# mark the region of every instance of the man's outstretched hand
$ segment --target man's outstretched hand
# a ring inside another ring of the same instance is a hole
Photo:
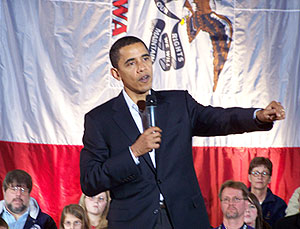
[[[260,122],[272,122],[276,120],[280,120],[285,119],[285,111],[283,107],[280,102],[272,101],[266,108],[258,111],[257,110],[256,117]]]

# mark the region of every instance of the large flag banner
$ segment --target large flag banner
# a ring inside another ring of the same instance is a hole
[[[158,90],[176,89],[187,90],[200,104],[227,107],[253,107],[264,108],[273,100],[281,102],[286,111],[286,120],[275,123],[272,131],[217,137],[194,137],[193,142],[194,166],[206,204],[212,226],[217,226],[222,220],[218,195],[218,190],[224,181],[230,179],[241,181],[248,185],[248,165],[254,156],[268,157],[273,163],[271,190],[287,202],[296,188],[300,186],[300,4],[298,0],[280,1],[204,0],[79,0],[1,0],[0,5],[0,178],[1,185],[7,172],[13,169],[23,169],[32,176],[34,185],[32,195],[38,202],[42,210],[52,216],[58,224],[63,206],[72,203],[78,203],[81,193],[79,177],[79,155],[82,147],[83,123],[85,113],[120,93],[123,85],[110,75],[109,49],[115,40],[126,35],[133,35],[143,39],[148,46],[153,63],[154,73],[153,89]]]

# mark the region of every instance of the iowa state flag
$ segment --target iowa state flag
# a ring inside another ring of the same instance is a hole
[[[43,211],[49,214],[58,222],[62,208],[67,204],[77,203],[81,194],[79,179],[79,154],[82,147],[83,122],[84,114],[94,107],[117,95],[123,86],[110,76],[109,48],[116,39],[126,35],[134,35],[142,38],[149,47],[154,69],[153,89],[187,89],[197,101],[205,105],[228,107],[234,106],[247,107],[264,107],[272,100],[280,101],[285,108],[287,116],[284,121],[276,122],[273,129],[268,132],[258,132],[222,137],[194,138],[194,165],[205,200],[212,225],[217,226],[222,219],[217,194],[221,184],[228,179],[240,180],[249,185],[247,178],[248,166],[251,159],[256,156],[269,157],[273,163],[273,173],[270,188],[287,202],[295,189],[300,185],[300,82],[300,2],[295,0],[288,1],[190,0],[152,0],[146,1],[130,0],[68,1],[42,0],[32,1],[1,0],[0,5],[0,134],[0,181],[2,182],[7,172],[13,169],[24,169],[32,176],[34,185],[32,195],[36,198]]]

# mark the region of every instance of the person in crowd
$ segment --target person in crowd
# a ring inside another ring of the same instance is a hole
[[[4,219],[0,217],[0,229],[8,229],[8,225]]]
[[[298,213],[294,214],[295,215],[290,215],[286,217],[280,219],[274,224],[272,228],[275,229],[300,229],[300,207],[298,209]],[[300,202],[300,198],[298,198],[298,206],[300,206]]]
[[[287,216],[294,215],[298,213],[299,213],[300,203],[299,205],[300,191],[300,187],[298,187],[294,192],[289,200],[286,211],[284,212],[286,213],[285,217]]]
[[[247,225],[251,226],[256,229],[271,229],[271,226],[263,219],[262,210],[261,206],[257,198],[253,193],[249,193],[248,196],[248,207],[246,208],[244,220]]]
[[[30,196],[32,189],[32,179],[30,175],[26,172],[22,170],[17,169],[8,172],[3,182],[2,190],[3,189],[4,200],[0,201],[0,214],[2,218],[6,221],[10,229],[25,229],[34,228],[53,229],[57,228],[55,223],[53,219],[47,214],[42,212],[37,202],[34,198]]]
[[[79,202],[79,205],[83,207],[83,208],[87,214],[89,223],[91,229],[102,229],[107,228],[108,224],[107,219],[106,219],[109,207],[109,192],[107,191],[105,192],[99,193],[98,195],[91,197],[89,197],[84,194],[82,194]]]
[[[246,185],[244,183],[237,181],[228,180],[223,183],[220,189],[219,196],[221,203],[221,208],[223,215],[223,223],[219,226],[214,229],[251,229],[254,228],[244,223],[244,216],[245,212],[248,207],[248,194],[249,192]]]
[[[60,229],[89,229],[89,226],[86,212],[84,210],[80,205],[76,204],[69,204],[64,207],[61,214],[60,225]]]
[[[194,169],[192,151],[192,136],[215,136],[257,131],[270,130],[275,120],[285,119],[285,112],[280,103],[273,101],[264,109],[250,108],[224,108],[208,106],[204,106],[196,102],[187,91],[156,91],[152,89],[153,74],[151,57],[145,43],[137,37],[131,36],[126,36],[117,40],[110,49],[110,59],[113,67],[111,71],[112,76],[123,83],[123,90],[118,96],[99,106],[86,114],[85,118],[83,142],[84,146],[80,156],[80,165],[81,187],[84,194],[91,196],[109,190],[112,199],[108,216],[108,223],[110,228],[144,228],[189,228],[206,229],[210,227],[207,212]],[[155,108],[154,117],[148,125],[143,123],[142,117],[145,112],[145,102],[147,107]]]
[[[248,179],[251,184],[250,191],[255,194],[259,201],[262,207],[263,214],[264,220],[272,226],[277,220],[285,216],[285,211],[287,206],[284,200],[277,196],[273,194],[271,190],[268,188],[268,184],[271,182],[272,172],[272,162],[268,158],[262,157],[256,157],[251,160],[248,171]]]

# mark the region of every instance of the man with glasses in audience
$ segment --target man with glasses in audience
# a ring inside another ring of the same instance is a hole
[[[271,182],[272,170],[272,162],[268,158],[262,157],[254,157],[250,163],[248,173],[248,178],[251,185],[249,189],[252,193],[256,195],[262,207],[263,214],[264,220],[268,222],[271,226],[279,219],[285,216],[285,209],[288,207],[284,200],[277,196],[273,194],[271,190],[268,188],[268,184]]]
[[[8,172],[3,182],[2,191],[3,189],[4,200],[0,201],[0,215],[8,224],[10,229],[25,229],[29,228],[44,229],[57,229],[56,225],[53,219],[48,215],[42,212],[36,200],[30,196],[32,188],[32,179],[30,175],[26,172],[22,170],[13,170]]]
[[[220,189],[219,196],[221,203],[221,209],[223,213],[223,223],[219,226],[214,229],[253,229],[252,227],[245,224],[244,221],[244,214],[248,206],[248,195],[249,191],[244,183],[237,181],[228,180],[222,184]]]

